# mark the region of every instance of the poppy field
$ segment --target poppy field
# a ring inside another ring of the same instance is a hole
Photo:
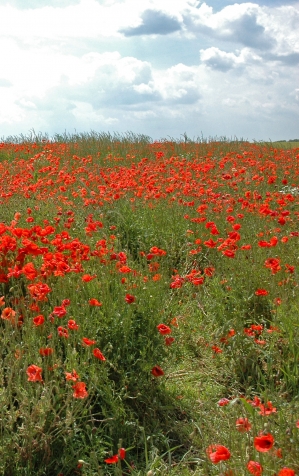
[[[129,134],[123,136],[93,133],[68,136],[10,138],[0,143],[0,328],[1,348],[0,385],[0,473],[7,476],[128,475],[294,476],[299,474],[299,151],[296,143],[275,144],[225,140],[152,140],[146,136]]]

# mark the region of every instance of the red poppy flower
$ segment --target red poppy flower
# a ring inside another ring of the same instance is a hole
[[[214,352],[215,354],[220,353],[221,353],[224,351],[216,345],[212,345],[214,346],[211,346],[211,348]]]
[[[230,258],[234,258],[235,256],[235,251],[231,250],[230,250],[226,249],[228,250],[222,251],[222,253],[223,255]]]
[[[270,401],[268,401],[267,404],[260,404],[259,409],[260,407],[260,411],[259,414],[265,416],[265,415],[269,415],[273,413],[276,413],[277,411],[276,407],[273,407],[272,402]]]
[[[160,334],[163,335],[170,334],[171,332],[171,328],[164,324],[159,324],[158,326],[157,324],[157,328]]]
[[[47,347],[45,348],[40,348],[39,350],[39,354],[42,356],[47,356],[51,355],[54,351],[53,348]]]
[[[76,398],[82,399],[87,397],[88,396],[88,392],[86,390],[86,384],[83,382],[76,382],[72,387],[74,390],[73,397]]]
[[[86,274],[87,275],[83,275],[81,279],[82,279],[83,282],[89,282],[93,280],[97,277],[96,275],[92,275]]]
[[[66,380],[77,381],[79,378],[79,376],[75,370],[74,368],[72,372],[65,372]]]
[[[74,321],[76,320],[70,319],[68,322],[68,328],[72,330],[77,330],[79,329],[79,325]]]
[[[105,361],[106,359],[100,350],[101,349],[95,348],[93,350],[93,355],[100,360]]]
[[[61,318],[65,316],[67,312],[68,311],[64,308],[66,307],[60,306],[56,306],[52,312],[52,314],[53,314],[58,317]]]
[[[255,295],[260,296],[265,296],[269,294],[269,292],[267,290],[263,289],[258,289],[255,291]]]
[[[136,299],[133,295],[127,294],[126,294],[125,299],[125,301],[129,304],[133,303],[133,301],[134,303]]]
[[[11,320],[9,321],[14,322],[14,318],[16,314],[16,313],[12,308],[8,307],[7,307],[3,309],[1,316],[2,319],[7,320]]]
[[[260,452],[268,452],[272,447],[274,443],[274,439],[272,435],[270,433],[264,435],[262,434],[254,438],[254,445],[256,450]]]
[[[267,268],[271,269],[272,274],[276,274],[281,268],[280,263],[280,259],[278,258],[269,258],[267,259],[266,259],[264,264]]]
[[[249,461],[247,464],[247,468],[249,472],[255,476],[260,476],[262,475],[263,469],[260,463],[258,462],[253,461]]]
[[[226,398],[223,398],[221,399],[217,402],[218,406],[225,406],[229,404],[230,402],[230,400]]]
[[[217,445],[211,445],[207,448],[206,452],[212,463],[216,464],[222,461],[229,460],[231,455],[229,450],[225,446],[216,444]]]
[[[215,268],[213,267],[208,267],[204,269],[204,274],[209,277],[213,276],[214,272],[215,272]]]
[[[61,326],[60,325],[57,329],[59,336],[67,338],[69,337],[68,330],[65,328]]]
[[[111,464],[115,464],[117,463],[119,458],[118,455],[113,455],[113,456],[108,458],[104,460],[106,462],[104,463]]]
[[[283,457],[282,453],[282,449],[281,448],[275,449],[273,447],[272,454],[278,458],[282,458]]]
[[[83,343],[88,346],[94,345],[97,342],[94,340],[92,340],[85,337],[83,337],[82,340]]]
[[[33,364],[28,367],[26,372],[28,376],[28,381],[34,381],[32,382],[39,381],[43,382],[42,375],[42,368],[39,367]]]
[[[246,432],[250,431],[251,427],[251,425],[247,418],[241,418],[243,417],[236,419],[236,429],[240,432]]]
[[[89,301],[89,305],[94,306],[102,306],[102,303],[97,300],[98,299],[92,298]]]
[[[43,324],[45,321],[45,319],[43,315],[39,315],[33,318],[33,323],[35,327],[39,326],[43,325]]]
[[[284,468],[283,468],[279,471],[278,476],[295,476],[295,474],[296,474],[294,470],[286,467]]]
[[[170,336],[171,337],[166,337],[165,340],[165,344],[166,346],[170,346],[175,340],[175,338]]]
[[[124,460],[126,456],[126,452],[125,448],[119,448],[118,453],[120,459],[123,460]]]
[[[152,375],[156,377],[162,376],[164,375],[164,371],[157,365],[153,367],[151,371]]]

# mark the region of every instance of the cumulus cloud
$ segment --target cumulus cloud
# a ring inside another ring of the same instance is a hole
[[[77,63],[77,68],[84,71],[86,66],[89,66],[90,74],[84,78],[77,78],[75,69],[71,74],[63,74],[58,84],[47,90],[45,95],[34,100],[32,95],[27,99],[36,103],[40,109],[55,108],[62,104],[64,108],[71,110],[78,108],[77,103],[85,104],[89,104],[96,112],[110,107],[125,108],[153,101],[159,101],[162,97],[155,87],[153,80],[151,66],[148,62],[144,62],[132,57],[122,57],[117,53],[103,55],[94,53],[95,54],[84,55]]]
[[[245,46],[255,48],[261,50],[267,50],[272,48],[276,45],[276,40],[273,32],[265,23],[264,15],[262,9],[256,4],[247,3],[243,4],[236,4],[227,6],[217,13],[213,13],[213,9],[204,4],[188,18],[185,19],[195,33],[200,34],[200,33],[229,42],[239,43]]]
[[[27,131],[31,129],[46,131],[50,134],[63,131],[99,129],[125,131],[129,129],[151,135],[155,138],[180,135],[185,129],[189,136],[206,135],[248,136],[256,139],[297,136],[298,110],[297,66],[299,61],[298,9],[290,3],[275,7],[268,0],[236,3],[214,0],[206,3],[195,0],[154,0],[51,0],[11,0],[0,4],[1,29],[0,36],[1,61],[0,94],[0,122],[2,134]]]
[[[166,104],[195,104],[201,97],[200,84],[200,80],[198,76],[198,71],[196,67],[189,67],[181,63],[169,68],[162,73],[158,71],[155,72],[155,83]]]
[[[236,54],[232,52],[227,52],[223,51],[216,47],[211,47],[209,48],[200,50],[200,57],[202,64],[203,64],[212,69],[221,71],[226,72],[234,68],[247,67],[253,63],[262,61],[262,58],[256,54],[250,51],[250,49],[246,48],[243,49]]]
[[[293,52],[295,53],[283,54],[268,54],[264,56],[265,59],[269,61],[273,61],[278,62],[287,66],[298,66],[299,62],[299,52]]]
[[[245,13],[235,20],[232,21],[228,20],[225,21],[223,27],[223,32],[222,37],[227,40],[240,43],[246,46],[261,50],[265,50],[273,48],[276,44],[276,40],[270,32],[267,32],[265,26],[264,26],[258,22],[258,16],[256,11],[250,11]]]
[[[157,34],[164,35],[178,31],[181,29],[180,23],[177,19],[170,16],[163,12],[154,10],[145,10],[141,16],[142,24],[136,27],[126,28],[119,31],[126,36],[148,35]]]
[[[246,3],[229,5],[214,14],[212,7],[203,3],[198,9],[194,9],[184,16],[184,22],[196,36],[203,35],[214,39],[214,41],[222,41],[239,44],[260,51],[271,52],[279,54],[283,54],[293,53],[294,49],[299,52],[299,40],[296,26],[299,21],[299,12],[296,8],[289,5],[277,8],[270,8],[261,6],[256,3]]]
[[[47,6],[51,3],[52,8],[53,7],[64,7],[80,3],[80,0],[51,0],[51,2],[48,0],[9,0],[10,1],[3,2],[3,3],[19,9],[36,9],[41,8],[45,6]]]
[[[12,82],[7,79],[4,78],[0,78],[0,87],[10,87],[12,86]]]

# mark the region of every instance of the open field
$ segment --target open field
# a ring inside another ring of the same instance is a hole
[[[299,146],[299,140],[293,140],[289,141],[279,141],[270,143],[266,143],[269,145],[273,147],[277,147],[287,149],[294,148],[298,148]]]
[[[11,476],[106,475],[239,476],[243,475],[290,476],[299,474],[299,277],[299,148],[297,143],[252,143],[241,141],[152,141],[147,136],[97,134],[92,133],[72,136],[57,136],[51,141],[38,137],[14,139],[0,143],[0,333],[1,338],[0,397],[1,428],[0,451],[0,474]]]

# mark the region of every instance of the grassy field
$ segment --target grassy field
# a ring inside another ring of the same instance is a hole
[[[11,138],[0,143],[0,289],[1,321],[0,410],[1,414],[0,473],[6,476],[119,475],[226,476],[255,475],[290,476],[299,474],[299,322],[298,318],[299,162],[299,143],[252,143],[234,140],[164,140],[153,142],[148,136],[98,134],[56,135],[52,140],[38,136]]]

